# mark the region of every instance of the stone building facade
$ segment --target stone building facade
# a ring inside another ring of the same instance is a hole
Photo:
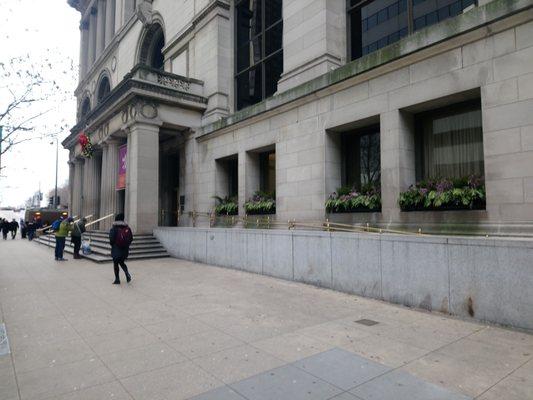
[[[275,201],[274,219],[308,221],[334,220],[387,227],[460,232],[533,232],[533,0],[162,0],[68,0],[81,13],[80,82],[76,91],[79,121],[63,144],[70,152],[72,214],[102,216],[122,211],[136,232],[150,232],[154,227],[188,224],[187,212],[211,212],[215,206],[214,196],[235,197],[239,215],[247,213],[243,205],[258,191],[269,192]],[[483,178],[487,199],[479,209],[411,211],[399,208],[399,195],[418,181],[438,178],[457,179],[465,176]],[[343,185],[361,192],[369,185],[380,194],[381,207],[373,212],[327,213],[326,200]],[[84,158],[78,138],[84,132],[95,146],[92,158]],[[119,165],[126,161],[125,181],[119,185]]]

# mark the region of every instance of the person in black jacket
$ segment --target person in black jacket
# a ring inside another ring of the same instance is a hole
[[[115,220],[109,234],[109,239],[111,247],[111,255],[113,260],[114,268],[115,280],[112,284],[120,284],[119,273],[119,264],[124,272],[127,282],[130,282],[132,278],[124,261],[128,258],[129,252],[129,247],[133,238],[132,235],[131,230],[124,220],[124,215],[121,213],[116,215]]]
[[[10,223],[6,220],[8,219],[3,219],[1,224],[1,228],[2,234],[4,240],[7,240],[7,236],[10,230]]]
[[[10,228],[11,234],[12,239],[15,239],[17,234],[17,232],[19,228],[19,223],[13,218],[10,224]]]

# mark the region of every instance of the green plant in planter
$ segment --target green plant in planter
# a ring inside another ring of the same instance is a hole
[[[271,214],[275,214],[276,208],[275,194],[259,191],[257,191],[248,201],[244,203],[244,207],[246,214],[252,215]]]
[[[473,176],[456,179],[432,179],[419,182],[400,194],[399,199],[400,208],[405,211],[418,210],[443,210],[480,209],[485,207],[485,189],[483,177],[472,175]]]
[[[379,211],[381,208],[381,198],[379,188],[373,185],[367,185],[358,192],[355,188],[347,186],[338,188],[337,191],[331,194],[326,202],[326,212],[331,213],[358,212],[366,212]]]
[[[216,215],[238,215],[238,205],[236,200],[234,197],[226,196],[227,197],[212,196],[216,199],[217,203],[215,207],[215,211]]]

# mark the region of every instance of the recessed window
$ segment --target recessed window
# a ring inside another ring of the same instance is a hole
[[[235,58],[236,72],[235,80],[236,90],[236,108],[240,109],[255,104],[272,95],[277,91],[277,84],[283,71],[283,52],[282,45],[283,33],[282,0],[241,0],[236,2],[235,10],[236,52]]]
[[[84,118],[91,110],[91,106],[90,101],[88,97],[87,97],[82,101],[81,110],[81,118]]]
[[[476,100],[434,110],[415,115],[416,170],[417,180],[444,178],[449,179],[457,178],[458,179],[474,175],[484,176],[484,161],[481,106],[480,101]]]
[[[375,0],[371,1],[365,0],[347,0],[347,5],[349,32],[349,55],[351,60],[356,59],[393,43],[413,32],[460,14],[466,9],[473,5],[477,5],[477,0]],[[410,21],[409,17],[410,13],[413,17]]]
[[[378,187],[380,182],[381,167],[380,162],[380,140],[379,125],[375,125],[370,127],[348,132],[342,134],[341,140],[343,173],[342,176],[342,185],[352,187],[360,191],[366,189],[370,186]]]
[[[101,80],[98,89],[97,97],[98,101],[98,103],[101,103],[110,92],[110,84],[109,80],[105,75]]]
[[[276,187],[276,155],[274,150],[266,152],[260,153],[259,157],[260,167],[260,190],[265,193],[274,194]]]

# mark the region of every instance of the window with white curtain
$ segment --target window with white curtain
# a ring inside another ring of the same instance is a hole
[[[416,170],[417,180],[440,178],[460,178],[475,175],[483,176],[484,172],[484,160],[481,105],[479,99],[446,107],[415,115],[416,143]]]

